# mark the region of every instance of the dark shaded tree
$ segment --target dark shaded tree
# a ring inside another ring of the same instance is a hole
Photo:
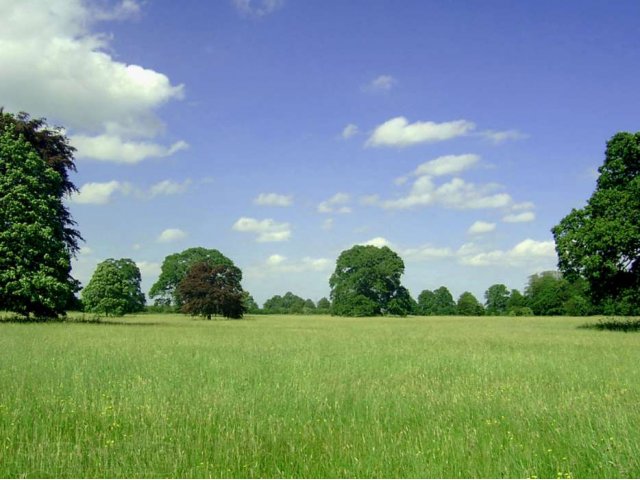
[[[608,314],[640,315],[640,132],[634,134],[623,132],[612,137],[607,144],[604,163],[600,168],[596,188],[583,209],[574,209],[552,229],[559,261],[558,267],[568,280],[574,281],[578,278],[586,279],[590,301]]]
[[[585,295],[586,285],[583,280],[570,281],[562,276],[561,272],[551,271],[532,275],[525,290],[526,304],[535,315],[587,315],[592,313],[592,307]]]
[[[117,316],[143,311],[145,307],[145,297],[141,290],[141,275],[138,267],[133,260],[126,258],[124,259],[108,259],[99,263],[87,286],[81,292],[83,306],[86,312]]]
[[[65,223],[60,214],[64,209],[61,196],[63,179],[59,173],[44,162],[32,145],[26,141],[24,135],[16,135],[14,124],[5,121],[0,137],[0,310],[9,310],[28,317],[32,314],[38,317],[54,317],[64,313],[77,289],[77,283],[71,276],[71,256],[75,245],[65,242]],[[7,119],[7,114],[0,113],[0,118]]]
[[[234,266],[233,262],[216,249],[208,249],[200,247],[196,247],[187,249],[179,253],[171,254],[165,258],[161,267],[161,273],[158,279],[151,288],[149,292],[149,297],[155,299],[155,305],[173,305],[179,309],[182,303],[179,295],[177,291],[177,287],[184,278],[189,270],[194,264],[204,262],[212,266],[221,265]]]
[[[77,253],[82,238],[68,209],[62,200],[78,190],[70,179],[70,172],[75,172],[74,154],[76,150],[69,142],[62,128],[49,126],[44,118],[31,118],[29,114],[22,112],[15,115],[5,112],[0,107],[0,133],[8,130],[16,141],[20,136],[31,146],[42,161],[59,175],[59,182],[49,187],[56,189],[49,192],[61,200],[56,206],[55,216],[62,228],[57,233],[65,244],[69,253],[73,256]]]
[[[317,306],[316,311],[318,313],[326,314],[330,313],[331,309],[331,304],[329,300],[325,297],[323,297],[317,302]]]
[[[434,315],[456,315],[456,303],[447,287],[442,286],[434,291],[433,306]]]
[[[267,300],[263,306],[264,313],[273,314],[302,314],[307,306],[308,307],[307,301],[291,292],[287,292],[284,296],[276,295]]]
[[[485,299],[486,315],[505,315],[508,310],[508,305],[510,296],[510,292],[504,284],[494,284],[487,289],[485,293]]]
[[[206,261],[193,264],[176,289],[181,301],[181,312],[195,316],[202,316],[210,320],[212,316],[222,316],[235,319],[242,318],[246,310],[244,292],[241,286],[242,273],[239,268],[229,265],[212,265]]]
[[[343,251],[337,260],[336,268],[330,279],[332,310],[333,315],[346,316],[372,316],[390,313],[390,307],[398,315],[406,315],[410,311],[404,310],[406,291],[401,284],[400,278],[404,272],[404,263],[398,255],[386,246],[381,248],[369,245],[357,245],[347,250]]]
[[[436,310],[435,299],[435,295],[433,291],[425,289],[419,294],[417,304],[418,302],[418,315],[436,315],[435,310]]]
[[[482,305],[472,293],[468,292],[463,292],[460,296],[457,302],[457,314],[464,316],[479,316],[484,315],[484,309]]]

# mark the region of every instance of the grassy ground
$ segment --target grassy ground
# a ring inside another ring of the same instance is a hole
[[[106,324],[0,324],[0,477],[561,477],[640,477],[640,334],[579,329],[584,319],[550,318],[424,318],[342,319],[327,317],[249,317],[243,321],[200,321],[175,315],[148,315],[121,319]]]

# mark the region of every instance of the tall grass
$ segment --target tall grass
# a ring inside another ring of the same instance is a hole
[[[326,317],[249,317],[244,321],[202,321],[176,315],[148,315],[114,320],[119,323],[0,324],[0,477],[590,477],[640,477],[640,335],[577,329],[584,319],[550,318],[408,318],[346,319]]]

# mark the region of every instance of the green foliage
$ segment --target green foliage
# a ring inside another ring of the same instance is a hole
[[[507,313],[509,305],[510,295],[509,291],[504,284],[494,284],[487,289],[485,293],[485,299],[486,315],[503,315]]]
[[[206,261],[193,264],[176,289],[182,302],[181,312],[197,316],[203,316],[209,319],[213,316],[221,315],[225,317],[237,319],[242,318],[246,310],[246,297],[241,286],[242,274],[240,269],[232,265],[212,265]]]
[[[80,233],[74,228],[76,224],[73,220],[69,211],[62,201],[64,197],[78,191],[69,178],[69,171],[76,171],[73,155],[76,149],[70,144],[61,127],[50,127],[44,118],[31,118],[27,113],[21,112],[15,115],[6,113],[0,107],[0,133],[8,131],[16,141],[20,137],[32,147],[39,158],[59,175],[59,181],[56,182],[55,189],[48,192],[61,200],[56,206],[56,211],[55,215],[61,226],[60,232],[61,238],[71,255],[75,255],[78,250],[78,242],[82,240]],[[49,188],[55,188],[51,184]]]
[[[484,315],[484,309],[482,305],[478,300],[472,293],[468,292],[463,292],[460,296],[457,303],[457,314],[464,316],[479,316]]]
[[[452,295],[446,286],[442,286],[434,291],[433,303],[433,307],[434,311],[433,315],[455,315],[457,307]]]
[[[316,309],[316,313],[319,314],[329,314],[331,311],[331,304],[329,300],[325,297],[323,297],[317,302]]]
[[[435,295],[433,291],[429,290],[424,290],[418,295],[417,307],[419,315],[435,315]]]
[[[520,291],[516,289],[512,289],[510,293],[509,298],[507,304],[507,310],[510,312],[516,309],[526,306],[526,299],[524,295]],[[511,313],[508,314],[511,315]]]
[[[512,307],[509,311],[509,316],[513,316],[517,317],[522,316],[534,316],[534,312],[529,307],[521,306],[515,306],[517,307]]]
[[[63,314],[77,288],[77,282],[71,278],[70,247],[65,241],[65,224],[59,213],[64,209],[61,197],[63,179],[59,173],[45,163],[22,135],[16,136],[13,126],[9,125],[0,134],[0,310],[9,310],[28,317],[32,314],[38,317],[52,317]],[[5,119],[7,115],[0,112],[0,118]]]
[[[300,314],[310,309],[309,301],[312,305],[313,302],[309,300],[308,301],[288,291],[284,296],[276,295],[266,301],[263,307],[263,312],[269,314]],[[315,310],[315,305],[313,307]]]
[[[170,255],[165,258],[161,267],[161,273],[158,279],[151,288],[149,292],[150,298],[154,298],[156,304],[163,305],[172,305],[178,308],[181,306],[181,299],[177,293],[176,288],[185,277],[189,269],[195,264],[201,262],[205,262],[212,266],[219,265],[234,266],[233,262],[216,249],[207,249],[200,247],[195,247]]]
[[[550,271],[532,275],[525,290],[526,304],[536,315],[571,315],[576,316],[593,314],[593,309],[586,295],[586,283],[580,279],[571,282],[562,276],[560,272]]]
[[[640,132],[634,134],[628,133],[617,133],[607,144],[604,164],[599,169],[600,174],[595,191],[582,209],[574,209],[552,229],[559,261],[558,266],[568,279],[584,278],[588,284],[588,292],[592,303],[611,313],[626,315],[640,314]]]
[[[125,314],[145,311],[145,297],[140,288],[141,275],[138,267],[132,259],[107,259],[98,265],[89,283],[81,292],[83,305],[86,312],[102,314],[109,316],[120,316]]]
[[[404,271],[404,263],[398,255],[386,246],[381,248],[369,245],[358,245],[342,252],[337,260],[336,268],[330,279],[332,307],[332,314],[340,316],[371,316],[387,314],[393,310],[394,315],[405,315],[410,313],[409,304],[406,298],[408,292],[401,285],[400,278]]]
[[[251,314],[255,314],[260,313],[260,309],[258,305],[252,296],[246,291],[244,291],[243,296],[243,303],[245,308],[245,312]]]

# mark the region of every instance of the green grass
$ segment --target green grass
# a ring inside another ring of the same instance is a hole
[[[140,315],[103,323],[0,324],[0,477],[562,477],[640,477],[640,334],[581,329],[584,318],[407,318],[348,319],[325,317],[249,316],[245,321],[202,321],[176,315]]]

